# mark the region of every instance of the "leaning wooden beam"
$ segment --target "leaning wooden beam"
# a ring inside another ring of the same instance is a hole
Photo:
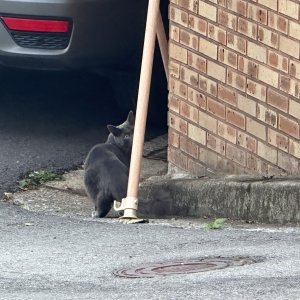
[[[157,17],[159,13],[160,0],[149,0],[146,26],[143,53],[139,86],[137,105],[135,121],[135,128],[134,133],[130,167],[127,193],[127,197],[123,199],[121,205],[115,201],[114,206],[115,210],[124,210],[124,216],[122,217],[127,223],[127,220],[135,222],[144,221],[137,218],[138,196],[139,179],[140,177],[143,148],[145,131],[151,82],[153,63],[155,45],[157,29]]]

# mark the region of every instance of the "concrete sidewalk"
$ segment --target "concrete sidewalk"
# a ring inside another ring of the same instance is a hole
[[[261,177],[236,176],[192,178],[183,173],[167,174],[168,168],[166,158],[167,140],[166,136],[162,136],[145,143],[142,167],[139,199],[139,215],[146,217],[160,217],[173,216],[211,218],[223,217],[235,220],[243,220],[249,222],[277,223],[281,224],[290,223],[296,224],[300,222],[300,178],[279,178],[265,179]],[[86,197],[83,185],[83,169],[66,173],[64,181],[51,182],[42,186],[37,190],[15,193],[10,201],[30,211],[42,211],[48,214],[59,214],[73,216],[90,217],[93,208],[91,203]],[[116,213],[112,210],[109,216],[116,216]]]

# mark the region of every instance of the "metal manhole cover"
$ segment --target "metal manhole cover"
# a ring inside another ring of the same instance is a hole
[[[114,274],[119,277],[134,278],[151,278],[159,276],[164,276],[195,273],[215,270],[222,269],[229,267],[241,266],[256,263],[261,261],[261,258],[241,257],[217,257],[213,258],[202,258],[198,259],[177,261],[175,262],[159,263],[132,268],[128,268],[115,271]]]

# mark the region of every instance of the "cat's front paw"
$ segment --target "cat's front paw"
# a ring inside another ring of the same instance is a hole
[[[93,211],[92,214],[92,218],[99,218],[100,216],[99,212],[97,211]]]

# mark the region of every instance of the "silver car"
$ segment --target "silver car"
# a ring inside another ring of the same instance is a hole
[[[76,68],[91,69],[119,68],[129,65],[136,52],[141,49],[148,1],[144,0],[24,0],[0,0],[0,64],[12,67],[35,69],[72,69]]]
[[[119,107],[126,109],[133,107],[136,96],[147,10],[149,0],[0,0],[0,71],[2,65],[6,67],[43,70],[81,70],[94,71],[105,75],[111,80]],[[156,57],[154,65],[154,85],[152,97],[157,99],[162,97],[166,98],[166,82],[159,51],[156,51]],[[167,20],[168,0],[161,0],[162,14],[167,27]],[[160,103],[156,101],[160,105],[166,107],[166,103]]]

